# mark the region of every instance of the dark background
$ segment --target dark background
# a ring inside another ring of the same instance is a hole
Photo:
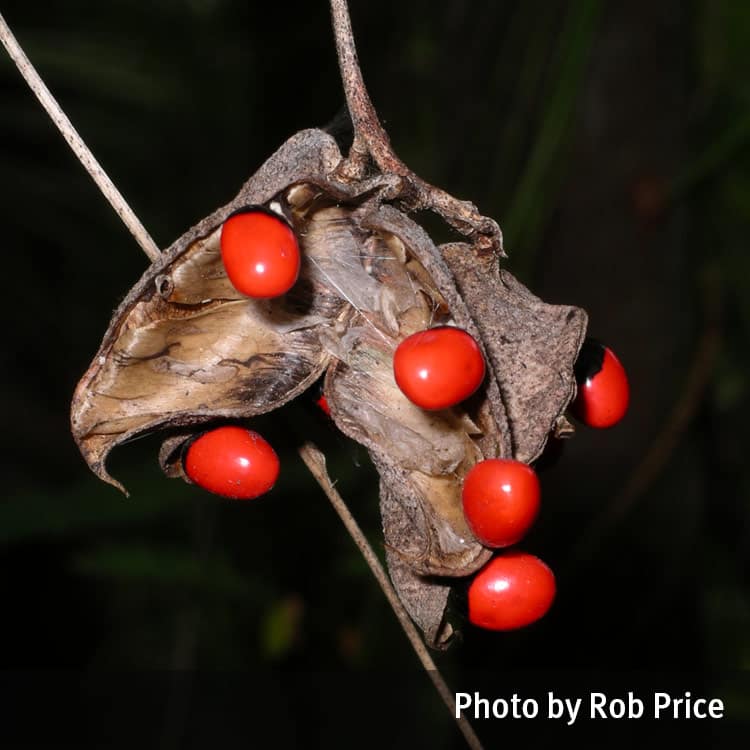
[[[494,697],[633,690],[648,697],[661,686],[724,699],[729,719],[721,723],[639,724],[653,740],[688,734],[710,748],[750,716],[749,520],[746,424],[749,410],[750,257],[746,236],[750,218],[750,5],[730,0],[614,3],[470,0],[351,3],[364,76],[398,153],[421,176],[474,203],[503,226],[511,269],[547,301],[576,304],[589,311],[591,332],[617,351],[631,378],[632,406],[624,422],[607,432],[580,429],[557,463],[541,472],[544,512],[523,546],[543,558],[558,574],[558,599],[546,619],[523,631],[497,635],[465,627],[461,644],[436,659],[452,685]],[[146,261],[3,54],[0,58],[0,171],[3,280],[3,491],[0,506],[1,668],[0,694],[12,697],[9,747],[69,734],[98,746],[116,746],[137,729],[152,747],[238,747],[261,736],[275,737],[275,746],[463,746],[370,574],[287,437],[290,423],[326,446],[343,496],[380,550],[376,476],[363,450],[336,434],[304,399],[257,423],[282,455],[283,476],[271,495],[248,505],[225,502],[161,475],[155,461],[159,438],[146,438],[116,451],[110,469],[132,492],[128,500],[90,474],[68,433],[71,392],[93,356],[114,308],[146,267]],[[69,0],[39,4],[4,1],[2,12],[62,106],[161,247],[232,196],[243,182],[291,133],[328,122],[343,102],[325,2],[156,1],[147,3]],[[487,746],[531,734],[531,721],[478,723]],[[616,745],[629,746],[634,723],[610,722]],[[533,731],[572,732],[546,722]]]

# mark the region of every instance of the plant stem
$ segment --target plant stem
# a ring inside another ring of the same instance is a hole
[[[92,178],[101,192],[108,201],[142,249],[152,262],[157,260],[161,255],[159,248],[84,142],[43,81],[24,52],[2,16],[0,14],[0,40],[23,77],[80,162]]]
[[[459,200],[439,188],[428,183],[410,170],[393,151],[388,136],[380,122],[365,85],[359,64],[346,0],[330,0],[333,28],[342,82],[354,130],[354,146],[349,156],[351,174],[359,174],[363,163],[367,157],[366,150],[383,173],[390,173],[404,178],[401,193],[398,197],[412,210],[429,209],[441,216],[451,226],[474,241],[477,248],[495,251],[502,256],[502,235],[496,221],[482,215],[472,203]]]
[[[340,495],[334,486],[327,472],[324,454],[313,444],[308,442],[299,449],[299,453],[307,467],[326,495],[364,558],[396,616],[421,663],[452,716],[456,718],[456,708],[453,694],[437,668],[416,628],[400,600],[374,551]],[[460,715],[456,722],[471,750],[481,750],[481,744],[472,727],[464,716]]]
[[[374,160],[382,170],[401,175],[410,175],[411,172],[392,150],[388,136],[381,124],[364,83],[355,46],[348,7],[346,0],[330,0],[335,41],[343,86],[355,134],[363,138]]]

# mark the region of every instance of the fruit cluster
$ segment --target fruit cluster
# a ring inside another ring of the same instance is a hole
[[[513,459],[489,458],[476,463],[464,477],[462,491],[463,513],[470,528],[482,545],[500,551],[475,575],[468,590],[468,617],[474,625],[493,630],[510,630],[526,626],[545,615],[555,598],[556,586],[553,573],[539,558],[514,548],[532,526],[540,510],[540,482],[531,466]],[[446,410],[470,398],[482,385],[486,372],[485,358],[478,342],[468,332],[448,324],[411,334],[400,343],[393,356],[393,374],[398,387],[411,402],[425,410]],[[263,207],[253,206],[229,216],[221,230],[221,255],[228,279],[240,293],[260,300],[287,294],[298,278],[301,263],[299,243],[285,218]],[[215,494],[234,499],[253,499],[272,489],[279,475],[279,459],[271,446],[256,432],[237,426],[223,426],[201,434],[186,447],[183,460],[185,473],[192,482]],[[608,428],[621,420],[628,408],[629,388],[624,368],[610,349],[589,338],[582,347],[574,370],[579,389],[570,412],[586,426]],[[330,416],[326,395],[320,394],[317,404]]]

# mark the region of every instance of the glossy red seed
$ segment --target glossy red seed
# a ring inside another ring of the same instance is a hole
[[[524,627],[538,620],[548,612],[555,598],[556,584],[553,573],[545,563],[535,556],[519,551],[508,551],[495,557],[480,570],[470,585],[468,593],[468,615],[471,623],[482,628],[498,631],[506,631]]]
[[[185,472],[191,481],[212,493],[234,499],[253,499],[267,492],[274,486],[280,471],[280,465],[276,453],[267,441],[256,432],[237,426],[224,426],[204,433],[190,444],[184,459]]]
[[[262,210],[255,209],[232,215],[223,224],[220,241],[223,264],[230,282],[241,293],[252,298],[272,298],[285,294],[295,283],[298,277],[301,263],[299,245],[295,234],[282,218]]]
[[[515,544],[526,534],[538,515],[540,504],[540,484],[535,471],[525,463],[509,459],[487,459],[476,464],[465,477],[462,490],[462,498],[464,514],[469,525],[478,540],[487,546],[498,548]]]
[[[630,396],[629,382],[624,367],[610,348],[591,340],[587,340],[582,348],[576,367],[576,378],[578,382],[578,393],[571,407],[572,414],[586,425],[596,428],[608,428],[618,423],[627,412]]]
[[[466,331],[450,326],[443,326],[416,333],[408,337],[397,347],[393,361],[394,376],[399,387],[407,398],[421,408],[432,410],[444,409],[456,405],[473,394],[482,383],[485,373],[484,357],[476,341]]]

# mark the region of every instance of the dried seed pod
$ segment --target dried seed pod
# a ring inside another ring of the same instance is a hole
[[[474,538],[462,514],[461,479],[479,460],[500,457],[530,461],[538,455],[576,390],[572,367],[585,334],[586,316],[581,309],[544,304],[498,266],[499,253],[487,249],[486,237],[438,248],[408,214],[414,206],[413,185],[405,175],[380,171],[358,180],[332,138],[324,131],[308,130],[291,137],[244,186],[236,198],[184,234],[150,267],[117,310],[97,354],[75,392],[72,408],[72,432],[88,464],[101,478],[114,484],[104,465],[113,447],[134,436],[158,429],[170,430],[159,457],[168,476],[181,476],[178,458],[182,444],[202,425],[218,418],[244,419],[279,408],[326,373],[325,388],[333,420],[345,434],[367,447],[381,476],[381,507],[389,568],[398,594],[432,646],[444,645],[448,631],[442,620],[451,580],[478,570],[492,553]],[[459,325],[478,341],[488,366],[488,375],[478,393],[452,409],[428,413],[408,401],[394,382],[392,354],[404,337],[433,324]],[[220,262],[219,237],[222,222],[238,207],[273,204],[284,212],[299,239],[302,263],[299,281],[285,297],[268,300],[247,299],[233,289]],[[448,205],[462,214],[451,221],[457,226],[478,224],[499,236],[495,222],[476,219],[472,204],[445,201],[441,192],[435,205]]]

